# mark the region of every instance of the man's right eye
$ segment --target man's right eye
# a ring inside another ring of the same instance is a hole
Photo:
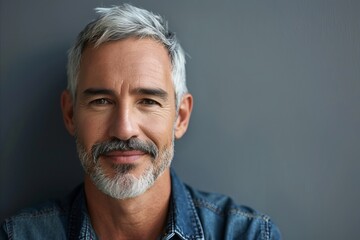
[[[90,104],[93,105],[105,105],[110,104],[112,103],[108,100],[104,98],[99,98],[101,99],[96,99],[91,101]]]

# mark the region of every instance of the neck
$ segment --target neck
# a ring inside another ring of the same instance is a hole
[[[103,193],[96,188],[89,176],[86,175],[84,180],[87,204],[92,224],[96,233],[100,239],[157,239],[161,234],[165,227],[169,205],[169,201],[171,192],[171,187],[170,172],[168,168],[155,182],[154,185],[143,194],[137,197],[121,200],[115,199]]]

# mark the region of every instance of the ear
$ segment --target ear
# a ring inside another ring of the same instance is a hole
[[[179,107],[178,114],[175,125],[175,138],[178,139],[182,137],[185,133],[188,127],[191,114],[193,105],[193,98],[191,94],[185,94],[182,99]]]
[[[73,105],[74,103],[71,95],[69,91],[68,90],[64,90],[61,95],[61,106],[63,117],[64,123],[66,128],[71,135],[74,135],[75,133],[74,119],[73,112]]]

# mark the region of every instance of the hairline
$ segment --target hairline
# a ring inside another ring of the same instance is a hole
[[[68,69],[68,89],[73,98],[75,98],[78,84],[81,61],[84,51],[89,44],[94,44],[95,47],[108,42],[115,41],[120,41],[129,38],[147,38],[152,39],[164,46],[168,53],[170,58],[171,70],[171,79],[175,93],[175,101],[177,109],[181,102],[182,97],[188,92],[186,84],[185,54],[174,33],[169,31],[166,20],[159,15],[151,12],[147,10],[135,7],[129,4],[121,4],[118,6],[114,6],[110,8],[96,8],[95,10],[98,15],[96,19],[87,24],[79,34],[75,44],[69,49],[67,69]],[[125,21],[124,25],[118,25],[119,21]]]

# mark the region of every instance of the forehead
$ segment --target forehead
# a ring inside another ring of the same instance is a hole
[[[81,60],[79,75],[78,89],[90,85],[95,88],[97,84],[99,87],[113,87],[124,83],[130,85],[146,85],[158,87],[173,87],[171,79],[172,77],[171,72],[172,68],[171,64],[171,60],[167,50],[162,44],[152,39],[146,38],[141,39],[135,38],[128,38],[126,39],[104,43],[96,47],[93,45],[89,45],[84,49]]]

